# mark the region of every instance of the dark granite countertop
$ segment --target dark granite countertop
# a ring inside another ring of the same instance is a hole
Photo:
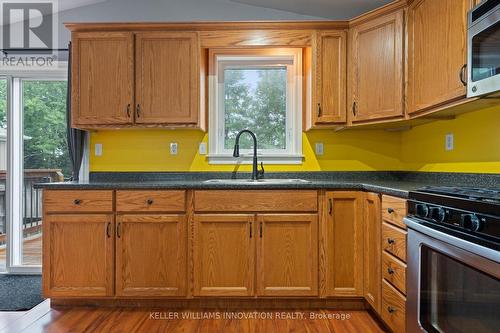
[[[250,190],[255,189],[325,189],[340,190],[349,189],[376,192],[405,198],[408,197],[408,192],[428,185],[453,186],[483,187],[496,188],[500,187],[500,174],[495,174],[435,173],[421,172],[308,172],[286,173],[267,173],[265,178],[298,178],[308,180],[308,183],[298,183],[272,184],[266,183],[252,184],[238,183],[234,184],[222,183],[209,183],[205,181],[211,179],[250,178],[248,173],[231,174],[233,173],[213,172],[157,173],[119,173],[91,173],[89,181],[76,181],[53,183],[38,183],[35,188],[52,189],[186,189],[225,189],[229,190],[240,189]]]

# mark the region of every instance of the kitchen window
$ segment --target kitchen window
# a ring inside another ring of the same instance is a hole
[[[302,164],[302,131],[301,124],[302,96],[301,49],[262,49],[257,50],[211,50],[210,54],[209,113],[209,164],[222,164],[251,163],[253,144],[250,136],[242,135],[240,141],[241,158],[237,159],[232,156],[235,138],[238,132],[243,129],[249,129],[257,135],[259,160],[269,164]]]

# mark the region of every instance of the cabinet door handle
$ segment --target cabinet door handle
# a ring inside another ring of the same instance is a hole
[[[466,76],[465,71],[466,73],[467,64],[464,64],[461,68],[459,72],[459,78],[461,82],[464,86],[467,86]]]
[[[317,116],[319,119],[322,115],[322,111],[320,103],[318,103],[317,106]]]
[[[106,228],[106,234],[107,238],[110,238],[111,237],[110,230],[111,226],[111,222],[108,222]]]
[[[140,112],[141,112],[140,108],[140,104],[137,104],[136,109],[136,117],[139,118],[140,116]]]
[[[391,245],[395,243],[395,240],[391,238],[388,238],[387,241],[387,243]]]
[[[333,202],[331,198],[329,200],[329,215],[332,215],[333,209]]]
[[[388,274],[392,274],[390,275],[394,274],[394,270],[393,269],[389,267],[388,269],[387,267],[387,269]]]
[[[129,119],[131,115],[130,110],[131,104],[128,104],[126,110],[127,116]]]
[[[121,238],[121,223],[118,223],[117,226],[116,230],[116,234],[118,238]]]
[[[252,222],[249,222],[249,237],[252,238]]]
[[[352,112],[355,117],[356,117],[357,113],[357,103],[355,102],[353,102],[352,108]]]
[[[259,237],[262,238],[263,236],[263,226],[262,222],[260,222],[259,227]]]

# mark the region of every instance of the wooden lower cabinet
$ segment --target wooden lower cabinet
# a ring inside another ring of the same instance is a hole
[[[114,263],[113,254],[114,238],[113,234],[114,226],[114,220],[112,214],[76,214],[72,215],[54,214],[45,214],[43,228],[43,265],[44,269],[43,284],[43,292],[46,297],[97,297],[113,295],[114,278]]]
[[[364,256],[363,260],[364,268],[364,296],[367,302],[372,306],[375,311],[380,312],[381,292],[381,233],[381,202],[380,195],[376,193],[366,193],[364,201]]]
[[[186,258],[187,251],[186,238],[187,224],[185,215],[118,215],[116,219],[116,296],[181,296],[186,295],[187,267]]]
[[[254,292],[254,283],[255,231],[254,214],[200,214],[194,216],[194,296],[252,296]]]
[[[257,250],[257,295],[262,296],[318,296],[318,220],[316,214],[267,214],[257,216],[257,221],[259,225],[259,234]]]
[[[363,192],[355,191],[333,191],[326,193],[326,202],[323,234],[326,245],[326,289],[327,296],[363,296]]]

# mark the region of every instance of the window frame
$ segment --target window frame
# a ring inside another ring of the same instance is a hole
[[[224,149],[225,120],[224,99],[224,81],[221,77],[225,68],[238,67],[259,68],[270,67],[278,65],[287,67],[286,130],[286,149],[258,149],[259,160],[269,164],[303,164],[302,143],[302,49],[298,48],[272,48],[268,49],[218,49],[209,51],[209,149],[208,160],[209,164],[252,164],[253,149],[240,149],[241,158],[233,158],[231,149]]]

